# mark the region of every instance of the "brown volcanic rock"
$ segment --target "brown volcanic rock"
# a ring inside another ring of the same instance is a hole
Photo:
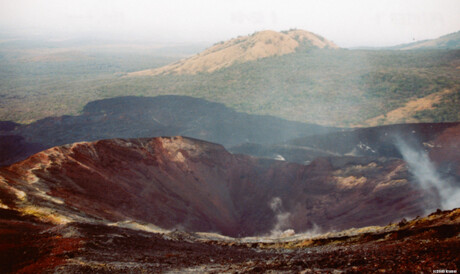
[[[191,233],[177,231],[165,234],[151,233],[144,231],[100,224],[75,223],[59,226],[53,226],[29,216],[22,216],[12,210],[0,209],[0,249],[0,269],[2,273],[16,272],[21,273],[55,272],[62,273],[108,273],[144,272],[153,273],[171,271],[176,273],[189,272],[211,273],[260,272],[265,271],[295,273],[302,272],[332,272],[336,270],[348,272],[408,272],[416,270],[422,272],[432,272],[437,269],[457,270],[460,265],[458,254],[460,223],[460,209],[449,211],[438,211],[424,218],[419,218],[384,227],[373,227],[291,240],[277,239],[273,241],[248,243],[240,239],[211,239]]]
[[[248,243],[239,239],[211,240],[192,233],[176,232],[161,234],[99,224],[71,223],[67,225],[51,227],[33,218],[18,215],[9,210],[0,209],[0,229],[1,240],[0,247],[8,252],[0,252],[0,272],[35,273],[39,272],[78,273],[128,273],[148,272],[153,273],[170,271],[176,273],[191,272],[210,273],[275,272],[298,273],[343,271],[372,273],[377,272],[432,272],[437,269],[456,270],[460,265],[458,252],[460,225],[460,209],[449,211],[438,211],[425,218],[419,218],[386,227],[374,227],[362,229],[358,231],[344,231],[315,237],[289,240],[279,239],[273,241]]]
[[[234,236],[241,235],[258,235],[270,232],[273,228],[282,229],[292,228],[298,231],[304,231],[316,225],[323,229],[341,229],[371,225],[381,225],[408,216],[421,215],[427,205],[431,207],[437,206],[435,199],[412,186],[405,163],[398,159],[389,160],[369,158],[365,165],[362,159],[351,158],[346,161],[332,158],[319,158],[307,166],[280,161],[259,159],[248,156],[230,154],[222,146],[202,141],[179,137],[164,137],[149,139],[113,139],[55,147],[34,155],[24,161],[0,170],[0,191],[10,198],[1,199],[6,208],[13,208],[58,223],[87,220],[100,220],[113,222],[131,220],[150,223],[168,229],[182,227],[191,231],[212,231]],[[277,196],[283,203],[274,212],[269,205]],[[281,214],[289,214],[285,224],[277,223]]]

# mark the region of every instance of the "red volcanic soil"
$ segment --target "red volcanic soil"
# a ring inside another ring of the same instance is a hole
[[[0,272],[5,273],[11,272],[24,273],[38,273],[45,269],[49,269],[62,264],[69,258],[66,254],[76,251],[80,247],[81,241],[77,238],[67,238],[53,232],[53,224],[43,222],[33,216],[20,214],[17,210],[9,210],[0,208]]]
[[[24,161],[0,170],[0,178],[8,188],[24,191],[26,201],[15,202],[52,210],[72,220],[87,218],[114,222],[132,220],[150,223],[168,229],[180,227],[190,231],[210,231],[232,236],[260,235],[268,233],[274,228],[304,231],[316,226],[325,230],[385,224],[404,217],[422,215],[426,207],[437,208],[436,197],[418,190],[413,184],[404,162],[398,159],[319,158],[309,165],[259,159],[244,155],[232,155],[219,145],[192,139],[174,137],[170,138],[134,139],[125,140],[118,139],[76,144],[52,148],[32,156]],[[271,209],[270,204],[276,197],[282,201],[276,210]],[[277,215],[288,214],[284,223],[279,223]]]
[[[322,236],[310,239],[247,243],[238,239],[217,240],[207,239],[194,234],[176,231],[171,233],[161,234],[99,224],[77,223],[54,227],[31,218],[19,217],[5,226],[5,221],[0,222],[2,248],[7,242],[6,252],[0,253],[0,272],[5,273],[11,272],[20,273],[55,272],[62,273],[134,273],[143,272],[154,273],[168,271],[176,272],[237,273],[273,271],[287,273],[312,272],[329,273],[335,270],[350,272],[420,272],[431,273],[435,270],[459,270],[460,260],[458,253],[460,226],[460,209],[451,211],[437,212],[425,218],[419,218],[409,222],[403,221],[395,226],[371,232],[363,232],[356,234],[343,233],[327,237]],[[10,237],[4,227],[18,230],[14,232],[18,237]]]

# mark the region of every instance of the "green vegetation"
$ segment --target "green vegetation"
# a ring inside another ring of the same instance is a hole
[[[95,52],[69,51],[59,52],[54,48],[41,45],[39,50],[27,48],[23,50],[12,50],[8,48],[0,48],[0,120],[9,120],[21,122],[28,122],[49,116],[68,114],[76,114],[88,102],[101,97],[95,92],[97,87],[118,78],[123,73],[162,66],[179,59],[179,57],[169,57],[127,52],[106,52],[99,50]]]
[[[415,118],[423,122],[428,122],[432,121],[443,122],[460,121],[460,90],[456,90],[458,91],[447,95],[443,99],[441,103],[435,104],[435,108],[432,110],[426,110],[420,111],[415,114]]]
[[[258,114],[268,114],[299,121],[344,126],[354,125],[402,106],[409,101],[447,89],[454,90],[440,101],[435,109],[416,112],[414,117],[422,121],[459,121],[460,75],[457,68],[460,63],[460,50],[388,51],[342,50],[311,50],[239,64],[211,73],[201,73],[194,75],[164,75],[144,77],[123,77],[123,73],[162,65],[174,58],[161,58],[139,54],[100,54],[67,62],[24,62],[17,58],[0,55],[0,120],[27,122],[48,116],[79,113],[87,102],[98,99],[127,95],[152,96],[165,94],[188,95],[223,103],[240,111]]]

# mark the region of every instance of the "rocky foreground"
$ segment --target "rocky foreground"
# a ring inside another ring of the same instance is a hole
[[[459,248],[460,244],[460,209],[449,211],[439,211],[424,218],[418,218],[408,222],[404,221],[384,227],[372,227],[310,237],[299,235],[289,238],[267,239],[263,238],[237,239],[209,234],[176,231],[162,232],[150,232],[147,226],[131,224],[131,228],[113,225],[91,223],[71,223],[64,225],[54,225],[42,221],[38,218],[18,214],[15,210],[0,209],[0,268],[1,272],[35,273],[44,272],[69,273],[96,272],[100,273],[119,272],[204,272],[213,273],[274,272],[297,273],[342,271],[349,272],[420,272],[431,273],[435,270],[458,270],[460,266]]]

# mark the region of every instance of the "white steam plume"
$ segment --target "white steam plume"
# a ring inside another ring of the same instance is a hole
[[[275,197],[270,201],[269,205],[272,210],[276,215],[275,218],[276,218],[276,222],[274,226],[270,232],[270,236],[275,237],[291,236],[291,235],[295,234],[294,230],[290,229],[286,229],[290,226],[289,221],[290,213],[288,212],[284,212],[283,209],[282,202],[281,198],[277,197]]]
[[[417,150],[411,147],[399,137],[396,138],[396,145],[409,167],[409,171],[413,174],[420,186],[425,190],[435,190],[441,199],[441,205],[442,209],[452,209],[460,206],[460,187],[456,187],[453,182],[443,178],[437,171],[426,152],[423,149]]]

